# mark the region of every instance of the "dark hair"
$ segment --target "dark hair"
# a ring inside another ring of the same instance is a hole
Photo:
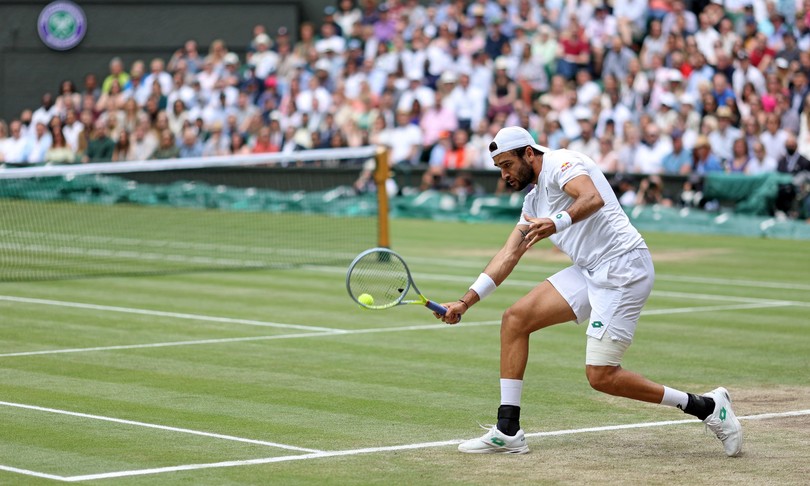
[[[515,149],[510,150],[509,153],[510,153],[522,159],[523,159],[525,153],[529,146],[520,147]],[[489,146],[489,151],[492,152],[498,149],[497,143],[493,141]]]

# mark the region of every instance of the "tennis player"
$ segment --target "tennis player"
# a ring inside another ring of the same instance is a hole
[[[505,182],[518,191],[535,184],[524,200],[522,216],[504,245],[460,300],[443,304],[449,309],[445,316],[434,314],[448,324],[456,324],[468,309],[491,294],[509,275],[525,252],[535,244],[546,238],[572,259],[573,264],[543,281],[505,311],[502,318],[500,372],[501,401],[496,424],[484,436],[459,444],[459,451],[469,453],[527,453],[529,449],[519,422],[524,373],[527,365],[530,333],[546,327],[570,321],[587,322],[585,363],[586,375],[592,388],[607,394],[675,407],[703,421],[721,441],[728,457],[741,454],[743,436],[741,426],[732,409],[728,391],[721,387],[701,395],[688,393],[655,383],[621,366],[623,355],[631,344],[641,311],[651,292],[654,280],[653,262],[645,242],[621,208],[607,180],[593,160],[584,154],[568,150],[554,150],[538,145],[527,131],[518,127],[506,127],[498,132],[488,149]]]

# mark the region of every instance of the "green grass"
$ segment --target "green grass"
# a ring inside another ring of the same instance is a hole
[[[460,326],[432,327],[436,322],[425,309],[404,307],[382,312],[364,312],[350,301],[344,289],[344,267],[179,273],[165,275],[0,283],[0,401],[0,465],[64,477],[307,454],[301,451],[99,419],[105,417],[324,451],[340,451],[470,438],[480,433],[475,422],[491,423],[498,400],[498,326],[501,312],[534,284],[568,263],[544,244],[529,253],[505,286],[468,314]],[[802,242],[646,233],[659,277],[624,366],[674,387],[700,392],[722,385],[731,389],[739,415],[809,409],[810,335],[807,331],[809,246]],[[481,484],[506,481],[520,483],[665,483],[676,474],[682,482],[707,481],[722,473],[739,482],[792,484],[807,479],[800,469],[809,444],[793,437],[790,419],[808,429],[802,418],[783,418],[766,428],[749,421],[748,455],[732,461],[695,425],[529,439],[534,453],[524,457],[473,457],[457,454],[453,445],[220,468],[208,468],[96,480],[119,484]],[[534,335],[523,401],[525,431],[538,432],[686,418],[675,410],[608,397],[591,390],[584,377],[584,329],[568,323]],[[422,291],[436,301],[456,300],[503,242],[512,225],[393,221],[393,245],[409,262]],[[45,484],[51,480],[0,470],[0,484]],[[345,330],[342,334],[271,326],[275,323]],[[113,347],[123,348],[8,356],[14,353]],[[762,304],[749,308],[701,311],[696,307],[741,305]],[[68,415],[10,405],[17,404],[99,416]],[[70,307],[58,303],[90,304],[104,308]],[[616,467],[624,460],[632,469]]]

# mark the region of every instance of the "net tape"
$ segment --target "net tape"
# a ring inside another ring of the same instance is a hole
[[[231,155],[209,157],[122,162],[111,162],[74,165],[59,165],[13,168],[0,168],[0,179],[16,179],[46,177],[73,176],[88,174],[104,174],[127,173],[226,167],[235,167],[263,165],[278,165],[294,162],[307,162],[340,159],[360,159],[374,157],[379,149],[373,145],[354,148],[330,149],[317,149],[288,153],[255,154],[238,156]]]

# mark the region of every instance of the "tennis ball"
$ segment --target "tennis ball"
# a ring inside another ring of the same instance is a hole
[[[359,296],[358,297],[358,301],[363,304],[367,306],[371,306],[374,305],[374,299],[371,295],[367,293],[364,293]]]

